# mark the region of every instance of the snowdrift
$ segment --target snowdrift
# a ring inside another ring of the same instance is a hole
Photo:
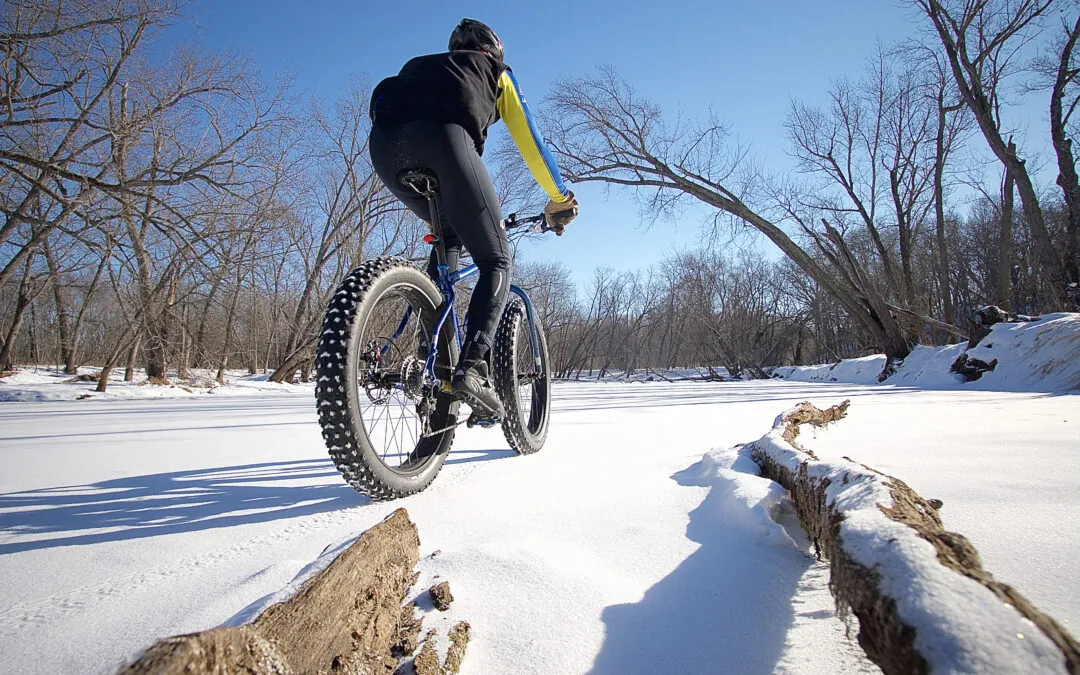
[[[965,343],[940,347],[917,346],[883,384],[939,389],[964,387],[983,390],[1062,393],[1080,389],[1080,314],[1074,313],[1046,314],[1033,321],[995,324],[976,346],[969,349]],[[774,376],[790,380],[810,382],[820,381],[874,384],[885,363],[885,355],[875,355],[832,364],[775,368]],[[972,381],[950,369],[962,355],[986,364],[993,368]]]
[[[925,500],[900,480],[851,461],[824,462],[796,443],[800,424],[822,426],[845,416],[848,401],[822,412],[807,401],[777,418],[770,433],[740,450],[761,468],[761,474],[788,489],[800,520],[819,555],[830,559],[830,587],[841,611],[849,611],[859,619],[859,642],[867,654],[886,673],[1013,672],[1080,673],[1080,645],[1059,624],[982,568],[977,550],[961,535],[946,531],[936,510],[942,505]]]

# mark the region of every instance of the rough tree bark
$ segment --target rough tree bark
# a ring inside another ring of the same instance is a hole
[[[1059,650],[1063,672],[1080,673],[1080,644],[1058,623],[1035,607],[1014,589],[998,581],[983,568],[977,551],[962,535],[946,531],[937,512],[942,504],[926,501],[901,481],[849,460],[823,462],[796,443],[801,424],[819,427],[845,417],[849,401],[822,411],[806,401],[778,418],[770,433],[747,447],[763,475],[789,490],[799,518],[820,555],[830,559],[830,588],[842,610],[852,612],[859,620],[859,642],[869,656],[886,674],[928,673],[937,669],[950,672],[977,672],[993,668],[986,655],[1008,650],[1009,657],[1027,663],[1022,672],[1045,672],[1045,662],[1036,641]],[[917,604],[929,601],[939,585],[956,583],[952,575],[960,575],[984,587],[961,602],[972,602],[972,608],[957,607],[953,617],[915,627],[902,622],[897,607],[909,600]],[[897,579],[917,565],[915,552],[925,541],[932,545],[944,576],[926,580],[925,586],[905,588]],[[962,622],[981,613],[976,607],[994,607],[995,618],[1003,617],[1028,633],[1023,640],[1014,634],[981,638],[986,633]],[[950,654],[922,650],[926,644],[975,644],[971,653],[959,649]],[[888,527],[889,536],[868,539],[887,543],[867,544],[866,530],[879,532]],[[857,562],[857,557],[870,555],[876,562],[872,569]],[[872,553],[858,549],[859,544],[876,546]],[[877,492],[885,499],[865,504]]]
[[[393,672],[398,665],[397,653],[411,654],[416,646],[421,624],[415,619],[413,606],[401,607],[406,593],[418,576],[414,570],[419,559],[417,530],[404,509],[398,509],[380,524],[365,532],[324,570],[312,578],[290,599],[270,607],[250,624],[173,637],[157,642],[137,661],[120,672],[129,675],[148,673],[170,674],[243,672],[250,673],[317,673],[336,672],[359,673]]]

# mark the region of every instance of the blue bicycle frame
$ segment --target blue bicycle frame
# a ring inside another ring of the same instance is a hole
[[[447,320],[451,321],[459,353],[464,345],[464,327],[458,320],[455,308],[455,293],[454,288],[457,284],[479,274],[479,269],[475,264],[471,264],[455,272],[450,272],[448,265],[437,265],[438,275],[435,281],[444,299],[443,308],[433,332],[433,336],[440,335]],[[529,324],[533,359],[538,372],[542,367],[538,334],[533,303],[525,290],[511,283],[509,291],[521,298],[525,306],[527,319]],[[434,378],[434,365],[437,349],[437,339],[431,339],[428,356],[425,366],[425,372]]]
[[[478,267],[473,263],[453,273],[445,263],[446,258],[439,230],[441,222],[438,199],[438,180],[432,173],[424,169],[415,169],[402,172],[399,176],[400,182],[428,200],[431,216],[428,222],[433,229],[434,243],[437,248],[438,274],[435,282],[443,297],[443,309],[437,321],[429,345],[429,351],[425,365],[425,374],[435,380],[434,367],[439,336],[447,320],[451,321],[459,354],[464,346],[464,327],[459,323],[454,306],[455,294],[453,286],[479,273]],[[534,364],[538,373],[543,371],[534,305],[525,290],[512,284],[509,290],[523,300],[526,310],[526,316],[529,324]],[[511,214],[502,223],[503,228],[510,229],[519,225],[538,221],[544,224],[541,231],[545,231],[546,222],[541,215],[518,221],[516,214]],[[411,314],[410,308],[389,343],[395,342],[405,329]],[[389,344],[382,349],[384,353],[389,348]]]
[[[437,321],[432,336],[439,336],[447,320],[451,320],[459,353],[463,347],[465,328],[457,319],[454,300],[456,296],[454,288],[457,284],[480,273],[476,264],[471,264],[455,272],[450,272],[448,265],[437,265],[438,275],[435,281],[443,297],[443,309]],[[534,306],[526,291],[513,283],[508,290],[521,298],[525,306],[530,331],[533,360],[538,373],[542,371],[543,366],[541,358]],[[384,355],[404,332],[412,314],[411,306],[405,313],[395,332],[389,341],[379,350]],[[429,343],[429,350],[425,364],[424,372],[434,379],[434,365],[437,354],[438,339],[431,339]]]

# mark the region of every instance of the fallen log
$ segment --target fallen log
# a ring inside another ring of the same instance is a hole
[[[290,674],[335,672],[356,673],[393,672],[401,655],[408,656],[416,647],[421,626],[413,617],[413,606],[401,607],[407,592],[417,578],[415,570],[419,557],[419,537],[404,508],[397,510],[381,523],[365,532],[326,568],[307,581],[288,601],[271,606],[250,624],[167,638],[156,643],[137,661],[120,672],[127,674],[255,673]]]
[[[819,554],[830,561],[830,588],[842,614],[853,613],[859,620],[858,641],[870,659],[886,673],[1007,672],[1061,672],[1080,675],[1080,645],[1059,623],[1033,606],[1014,589],[998,581],[984,569],[975,547],[962,535],[946,531],[937,512],[941,502],[931,504],[898,479],[849,460],[824,462],[796,443],[801,424],[821,426],[845,417],[849,401],[822,411],[807,401],[777,418],[770,433],[746,447],[762,474],[789,490],[799,518]]]

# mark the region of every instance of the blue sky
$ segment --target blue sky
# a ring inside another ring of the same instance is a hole
[[[752,144],[755,155],[774,171],[787,165],[781,123],[791,98],[820,102],[834,79],[846,75],[857,77],[879,40],[886,43],[905,38],[918,30],[912,10],[897,2],[857,0],[746,2],[694,0],[570,2],[450,2],[411,0],[377,2],[334,0],[205,0],[194,6],[195,29],[181,29],[186,39],[197,39],[211,49],[230,48],[250,53],[265,76],[291,70],[300,87],[332,100],[351,75],[367,75],[374,82],[397,71],[412,56],[444,50],[450,29],[465,15],[489,23],[503,39],[506,55],[535,110],[552,83],[561,77],[590,74],[597,65],[612,65],[643,94],[662,105],[668,114],[699,115],[711,108],[731,124],[732,132]],[[677,248],[695,245],[702,214],[688,211],[678,224],[662,222],[642,228],[631,195],[588,184],[577,189],[582,211],[565,236],[524,244],[520,255],[529,260],[565,260],[579,282],[585,283],[599,264],[622,269],[644,269]]]

